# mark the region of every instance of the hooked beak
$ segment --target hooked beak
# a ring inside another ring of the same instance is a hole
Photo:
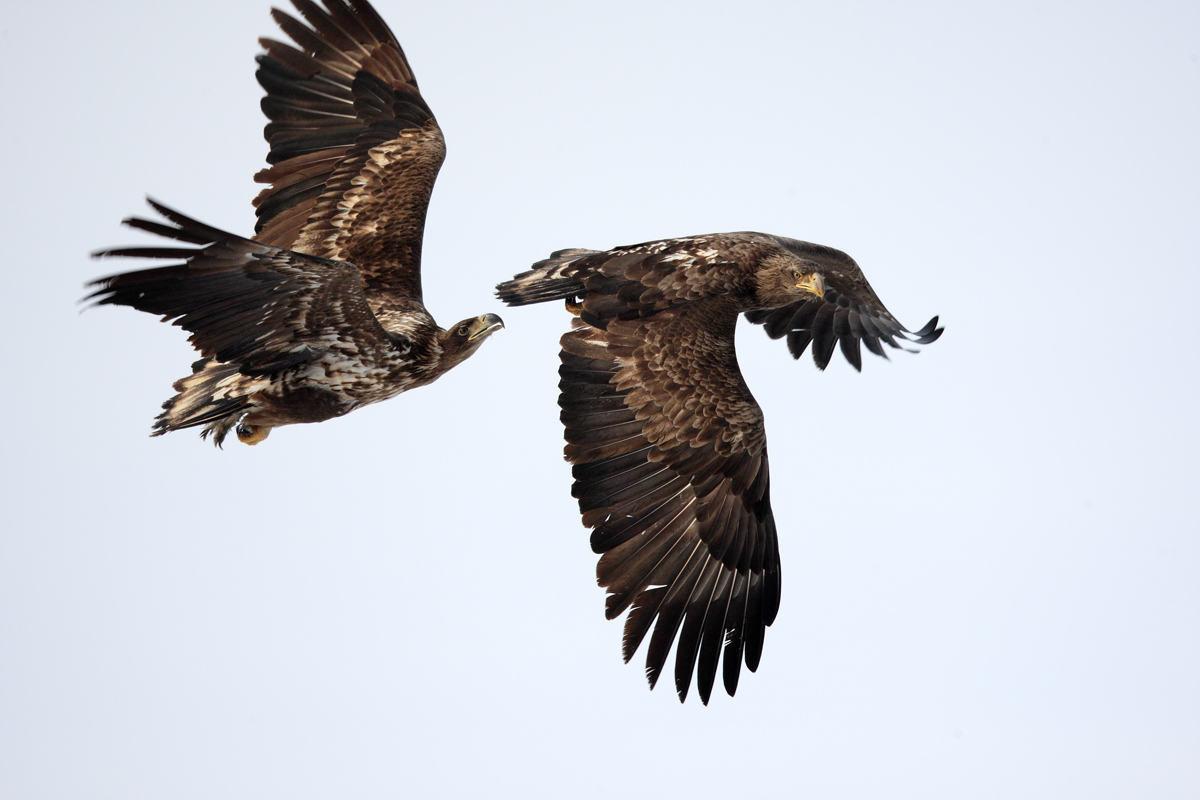
[[[817,273],[811,273],[807,275],[796,284],[796,288],[802,289],[823,299],[825,294],[825,283],[821,275]]]
[[[477,318],[476,323],[477,330],[470,335],[469,340],[472,341],[485,337],[496,331],[505,327],[501,318],[494,314],[489,313]]]

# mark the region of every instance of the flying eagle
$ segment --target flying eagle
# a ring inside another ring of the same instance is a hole
[[[96,255],[180,260],[184,263],[115,275],[95,281],[91,301],[126,306],[156,314],[192,332],[191,342],[202,355],[157,419],[152,435],[198,426],[220,446],[231,428],[246,444],[258,444],[277,426],[329,419],[433,381],[474,353],[503,322],[494,313],[464,320],[443,331],[423,305],[420,266],[424,222],[431,192],[446,151],[443,136],[393,33],[366,0],[324,0],[324,10],[309,0],[292,0],[308,25],[275,8],[271,15],[296,46],[264,38],[256,77],[266,91],[261,107],[270,120],[265,129],[270,167],[255,175],[256,182],[270,184],[255,200],[258,219],[253,241],[205,225],[150,201],[173,225],[133,218],[126,225],[186,243],[193,247],[131,247],[99,251]]]
[[[780,602],[780,565],[775,523],[769,501],[768,460],[763,415],[739,371],[733,342],[738,314],[764,326],[771,338],[785,337],[797,360],[811,344],[815,364],[823,371],[838,346],[856,370],[861,370],[861,345],[886,358],[882,343],[901,349],[897,339],[928,345],[942,334],[935,317],[919,331],[909,332],[885,308],[852,258],[836,249],[766,234],[743,232],[657,241],[607,251],[563,250],[497,287],[500,299],[513,306],[563,299],[577,318],[561,340],[559,402],[574,482],[573,490],[598,559],[597,582],[607,588],[606,615],[611,620],[627,610],[622,653],[628,662],[649,633],[646,672],[653,689],[677,637],[674,682],[681,702],[686,698],[695,670],[700,700],[708,702],[723,651],[723,687],[734,695],[743,659],[752,672],[759,664],[766,627],[774,621]]]

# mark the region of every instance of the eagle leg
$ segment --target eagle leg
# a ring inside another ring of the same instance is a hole
[[[238,439],[243,443],[249,445],[255,445],[266,439],[269,435],[271,427],[267,426],[256,426],[248,425],[243,423],[238,425],[236,432]]]
[[[582,300],[576,301],[575,297],[567,297],[565,300],[565,307],[568,312],[575,316],[579,317],[582,310],[583,304]]]

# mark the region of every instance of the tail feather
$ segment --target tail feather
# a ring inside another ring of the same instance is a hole
[[[252,402],[248,396],[250,387],[245,385],[249,379],[240,373],[237,366],[205,358],[194,363],[192,374],[176,382],[173,386],[178,393],[163,404],[163,411],[156,419],[151,436],[158,436],[170,431],[205,425],[202,438],[213,436],[215,445],[221,446],[227,434],[251,408]]]
[[[497,285],[497,297],[508,305],[517,306],[575,297],[583,293],[583,286],[577,279],[575,265],[580,259],[601,251],[582,249],[569,249],[553,252],[550,258],[535,263],[530,270],[516,275],[513,280]]]

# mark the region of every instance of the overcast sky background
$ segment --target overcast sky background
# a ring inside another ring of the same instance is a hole
[[[0,798],[656,797],[987,798],[1196,798],[1200,792],[1200,472],[1195,331],[1200,270],[1200,5],[1189,3],[491,3],[377,0],[402,42],[450,147],[427,221],[425,299],[440,323],[497,311],[509,326],[440,383],[325,424],[278,429],[263,446],[214,448],[190,432],[148,439],[149,424],[194,357],[183,332],[126,308],[78,312],[84,282],[134,264],[89,261],[92,249],[148,240],[117,225],[151,195],[207,222],[247,235],[265,147],[254,66],[258,35],[278,35],[265,2],[12,3],[0,20],[4,234],[3,533],[0,543]],[[746,228],[832,245],[854,255],[889,308],[912,329],[940,313],[947,333],[918,356],[865,357],[861,376],[840,358],[823,374],[748,324],[738,329],[741,366],[766,415],[784,576],[782,606],[756,675],[743,672],[738,697],[679,705],[668,682],[648,693],[641,662],[620,663],[620,623],[608,622],[560,448],[556,343],[569,321],[559,304],[502,310],[491,288],[551,251]]]

